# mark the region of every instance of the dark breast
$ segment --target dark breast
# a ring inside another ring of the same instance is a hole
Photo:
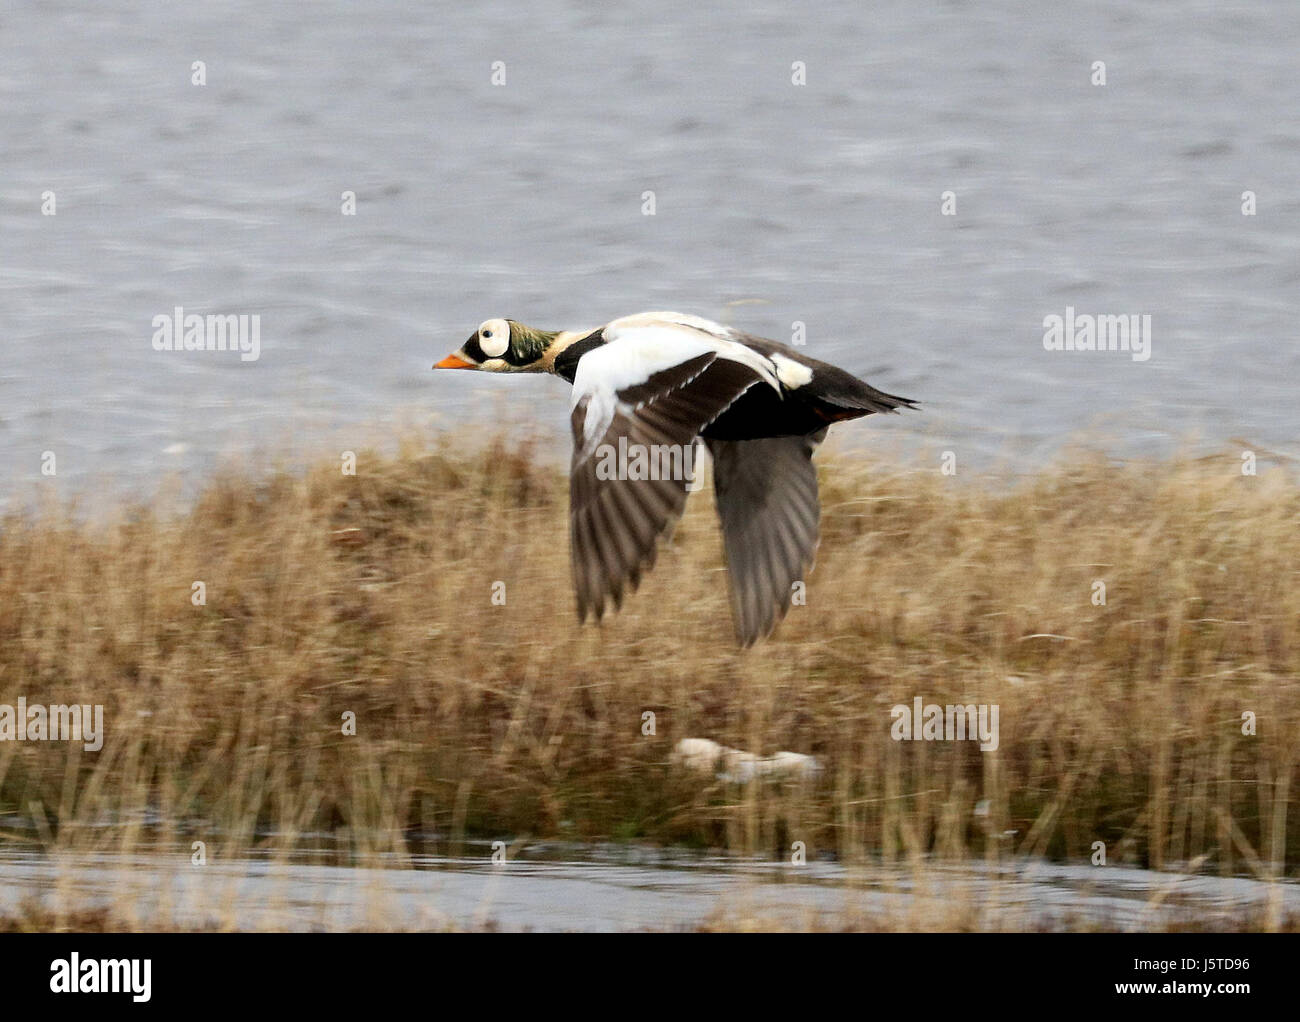
[[[553,368],[554,373],[572,385],[579,362],[582,356],[605,343],[603,327],[574,342],[567,348],[556,356]]]

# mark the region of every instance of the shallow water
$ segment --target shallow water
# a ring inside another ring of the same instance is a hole
[[[19,0],[0,11],[0,404],[1,500],[31,491],[47,449],[58,456],[57,488],[149,489],[173,469],[196,479],[218,459],[333,453],[377,438],[365,424],[489,425],[506,405],[529,428],[562,436],[567,420],[562,383],[432,374],[428,368],[488,316],[507,315],[542,326],[591,326],[623,313],[665,307],[711,316],[787,341],[794,321],[806,323],[807,349],[926,404],[923,414],[873,419],[841,431],[858,442],[933,440],[973,464],[1009,448],[1040,460],[1082,427],[1101,423],[1121,453],[1161,454],[1192,433],[1298,453],[1296,294],[1300,292],[1299,5],[1270,3],[959,5],[752,2],[730,8],[671,1],[637,11],[558,1],[453,5],[410,2],[192,5]],[[231,354],[154,352],[151,319],[178,306],[202,313],[261,315],[262,358],[244,364]],[[1070,305],[1082,312],[1153,316],[1153,357],[1044,351],[1042,319]],[[957,216],[940,216],[940,192],[957,193]],[[1259,215],[1242,217],[1240,194],[1257,192]],[[357,192],[358,215],[340,215],[342,191]],[[1107,61],[1108,84],[1090,85],[1090,64]],[[791,85],[792,61],[807,63],[807,86]],[[39,215],[43,191],[56,192],[57,215]],[[656,191],[656,216],[641,215],[643,190]],[[206,61],[207,85],[190,84],[194,60]],[[506,63],[506,85],[489,82],[496,60]]]
[[[161,925],[307,929],[473,929],[589,931],[685,929],[708,925],[747,925],[767,928],[870,927],[872,919],[904,920],[912,929],[951,928],[954,909],[969,906],[980,929],[1039,929],[1091,927],[1140,931],[1191,919],[1204,926],[1227,925],[1269,908],[1285,916],[1300,912],[1300,885],[1290,881],[1272,885],[1249,879],[1159,873],[1117,866],[1099,868],[1020,861],[995,866],[927,866],[918,871],[877,866],[851,869],[834,862],[812,862],[798,866],[630,846],[533,846],[508,863],[493,866],[487,846],[461,858],[417,856],[408,868],[357,868],[299,862],[237,861],[190,865],[188,848],[169,856],[79,856],[52,861],[37,853],[0,856],[0,910],[12,911],[39,898],[47,905],[82,910],[109,904],[135,918],[138,929]]]

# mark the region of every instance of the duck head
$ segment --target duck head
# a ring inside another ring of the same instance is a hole
[[[485,321],[461,347],[434,365],[434,369],[472,369],[493,372],[546,372],[545,355],[559,332],[539,330],[507,319],[496,318]]]

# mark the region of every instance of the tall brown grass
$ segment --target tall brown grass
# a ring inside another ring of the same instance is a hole
[[[836,453],[822,459],[823,535],[805,606],[794,607],[772,641],[745,652],[733,646],[719,538],[708,492],[699,494],[643,588],[599,627],[577,625],[568,575],[565,473],[503,439],[475,449],[445,438],[432,448],[409,438],[396,456],[362,452],[355,477],[326,461],[307,473],[221,474],[183,514],[132,505],[88,521],[65,502],[8,516],[0,527],[0,703],[104,703],[107,738],[98,754],[71,743],[0,742],[0,839],[89,852],[203,840],[222,854],[299,852],[327,833],[350,855],[456,850],[465,836],[645,839],[787,856],[794,841],[852,862],[1041,856],[1084,862],[1103,841],[1110,861],[1277,876],[1300,866],[1300,813],[1293,810],[1300,700],[1300,489],[1280,468],[1242,477],[1235,456],[1128,465],[1076,450],[1027,478],[971,481],[929,469]],[[672,769],[669,750],[689,735],[764,754],[786,749],[819,755],[827,767],[819,783],[738,786]],[[928,702],[999,704],[1000,749],[983,754],[971,743],[892,742],[890,707],[920,695]],[[206,606],[191,604],[194,581],[206,583]],[[493,582],[505,582],[505,606],[492,604]],[[356,736],[342,734],[343,714],[356,714]],[[1105,581],[1105,605],[1093,605],[1094,580]],[[1257,735],[1243,735],[1244,712],[1256,715]]]

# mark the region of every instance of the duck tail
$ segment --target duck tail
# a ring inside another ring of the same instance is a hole
[[[843,411],[843,415],[833,417],[847,419],[880,412],[894,412],[901,408],[914,409],[920,407],[915,400],[881,391],[862,380],[842,370],[831,380],[826,380],[827,387],[821,397],[824,404]]]
[[[851,395],[852,403],[850,407],[862,408],[870,412],[895,412],[900,408],[915,409],[919,408],[918,402],[912,399],[886,393],[875,388],[863,381],[858,380],[859,387],[857,393]]]

